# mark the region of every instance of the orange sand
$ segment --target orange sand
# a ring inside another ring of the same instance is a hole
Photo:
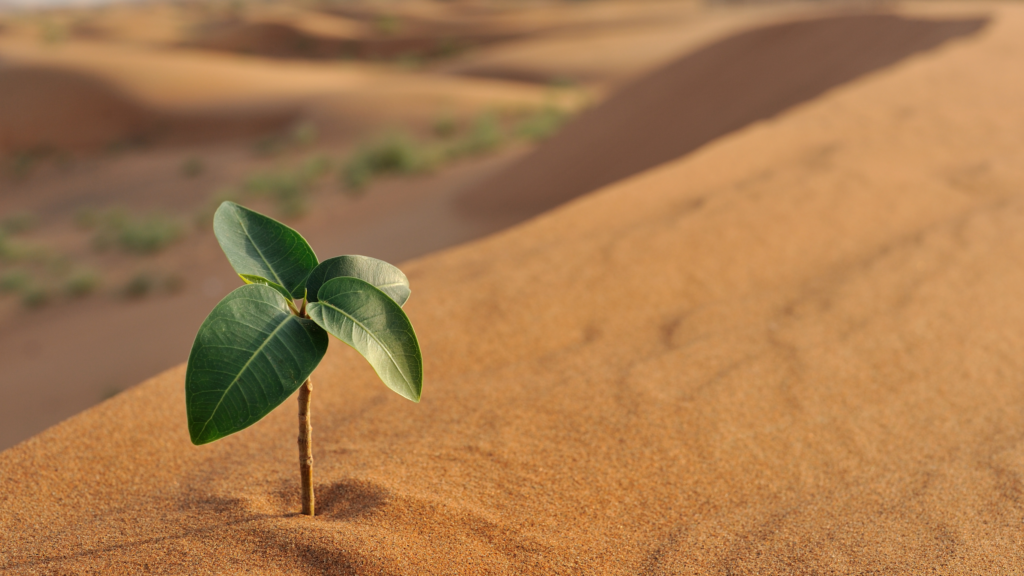
[[[414,290],[408,307],[427,358],[424,401],[416,406],[385,390],[359,356],[335,343],[315,377],[313,419],[320,518],[298,517],[294,401],[245,432],[200,449],[190,445],[186,433],[181,366],[0,454],[0,569],[6,573],[517,574],[1015,574],[1024,572],[1024,256],[1024,6],[972,4],[967,10],[990,12],[990,24],[978,34],[906,60],[707,146],[692,155],[589,195],[500,235],[405,264]]]

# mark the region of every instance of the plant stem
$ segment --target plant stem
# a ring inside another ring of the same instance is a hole
[[[298,439],[301,482],[302,514],[314,517],[314,495],[312,483],[312,467],[313,463],[310,415],[310,398],[312,390],[311,379],[307,378],[299,390],[298,400],[299,404],[299,434]]]

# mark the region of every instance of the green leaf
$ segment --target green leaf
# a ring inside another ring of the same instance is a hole
[[[229,293],[213,310],[199,329],[189,357],[185,379],[188,426],[192,442],[197,445],[211,442],[252,425],[289,397],[315,369],[327,350],[329,337],[315,322],[292,315],[283,296],[272,287],[261,285],[244,285]]]
[[[290,308],[297,314],[299,314],[295,307],[292,296],[284,287],[259,276],[244,274],[239,274],[240,278],[247,284],[266,285],[276,290],[284,296]]]
[[[416,402],[420,399],[422,384],[422,357],[413,327],[401,307],[383,292],[365,281],[352,277],[339,277],[327,281],[319,290],[317,302],[311,302],[306,309],[310,317],[330,333],[357,350],[368,360],[384,383],[400,395]]]
[[[318,301],[318,293],[322,285],[333,278],[342,277],[354,277],[365,281],[381,290],[401,306],[408,300],[410,293],[409,283],[405,274],[396,267],[384,261],[364,256],[352,255],[347,255],[328,259],[318,265],[310,274],[306,282],[308,297],[310,302]]]
[[[270,218],[230,202],[223,202],[214,215],[214,232],[230,263],[238,274],[257,276],[282,286],[295,298],[303,298],[306,278],[318,262],[313,250],[298,232]]]

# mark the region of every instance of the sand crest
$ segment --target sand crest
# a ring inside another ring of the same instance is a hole
[[[321,518],[298,517],[294,401],[243,433],[199,449],[190,445],[185,428],[182,367],[175,368],[0,455],[0,569],[7,573],[516,574],[1018,574],[1024,562],[1024,308],[1019,301],[1024,288],[1024,76],[1024,6],[992,3],[984,30],[860,79],[674,161],[582,198],[501,234],[405,264],[414,289],[407,308],[420,336],[426,361],[423,403],[414,405],[385,390],[359,356],[335,343],[315,377],[313,431]]]
[[[929,20],[885,14],[868,14],[816,18],[754,29],[722,40],[677,60],[625,87],[600,105],[577,118],[571,125],[519,162],[467,192],[461,204],[467,211],[512,221],[519,220],[616,181],[678,157],[745,125],[770,117],[844,83],[952,39],[974,34],[985,25],[985,19]]]

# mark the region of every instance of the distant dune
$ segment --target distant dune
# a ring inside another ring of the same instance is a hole
[[[394,37],[332,37],[305,30],[286,22],[243,22],[228,24],[213,28],[181,45],[185,46],[275,57],[340,59],[345,58],[378,59],[406,57],[415,58],[442,56],[475,46],[514,37],[508,33],[480,33],[464,32],[449,34],[435,32],[422,35],[405,35]]]
[[[985,19],[926,20],[878,14],[834,17],[793,22],[760,28],[714,43],[652,73],[621,90],[600,105],[584,113],[514,166],[467,191],[461,203],[466,212],[515,222],[580,195],[678,157],[739,128],[774,115],[851,80],[948,41],[976,33],[985,26]]]
[[[182,143],[235,138],[256,135],[279,129],[294,117],[294,113],[281,110],[229,110],[186,113],[164,111],[145,106],[104,80],[76,71],[50,67],[30,66],[5,66],[0,63],[0,150],[15,151],[35,149],[96,149],[116,145],[144,142],[173,142]]]

